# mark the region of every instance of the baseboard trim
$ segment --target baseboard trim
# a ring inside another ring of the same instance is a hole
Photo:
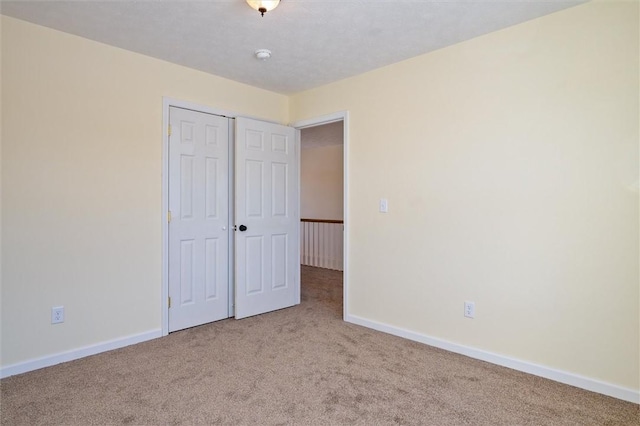
[[[162,336],[162,330],[158,329],[142,333],[91,345],[80,348],[22,362],[6,366],[0,368],[0,378],[4,378],[16,375],[70,361],[135,344],[154,339]]]
[[[344,321],[425,344],[487,362],[552,380],[633,403],[640,404],[640,392],[632,389],[625,388],[586,377],[536,364],[450,342],[397,327],[353,315],[346,315]]]

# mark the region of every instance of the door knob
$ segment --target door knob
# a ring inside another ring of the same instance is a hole
[[[243,232],[247,230],[247,227],[244,225],[240,225],[239,228],[240,231]]]

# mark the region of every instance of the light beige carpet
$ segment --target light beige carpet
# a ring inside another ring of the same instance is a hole
[[[303,266],[302,304],[296,307],[242,320],[231,319],[175,333],[160,339],[1,380],[1,424],[6,425],[57,425],[124,424],[333,425],[640,425],[639,406],[486,363],[342,322],[342,275],[338,272]]]

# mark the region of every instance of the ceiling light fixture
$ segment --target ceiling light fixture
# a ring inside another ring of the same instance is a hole
[[[250,7],[260,12],[263,17],[265,13],[274,9],[280,4],[280,0],[246,0]]]

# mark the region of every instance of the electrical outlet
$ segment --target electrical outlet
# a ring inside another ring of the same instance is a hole
[[[475,316],[475,302],[468,301],[464,301],[464,316],[470,318],[474,318]]]
[[[51,324],[56,324],[65,322],[64,321],[64,308],[63,306],[59,306],[57,307],[52,307],[51,312]]]

